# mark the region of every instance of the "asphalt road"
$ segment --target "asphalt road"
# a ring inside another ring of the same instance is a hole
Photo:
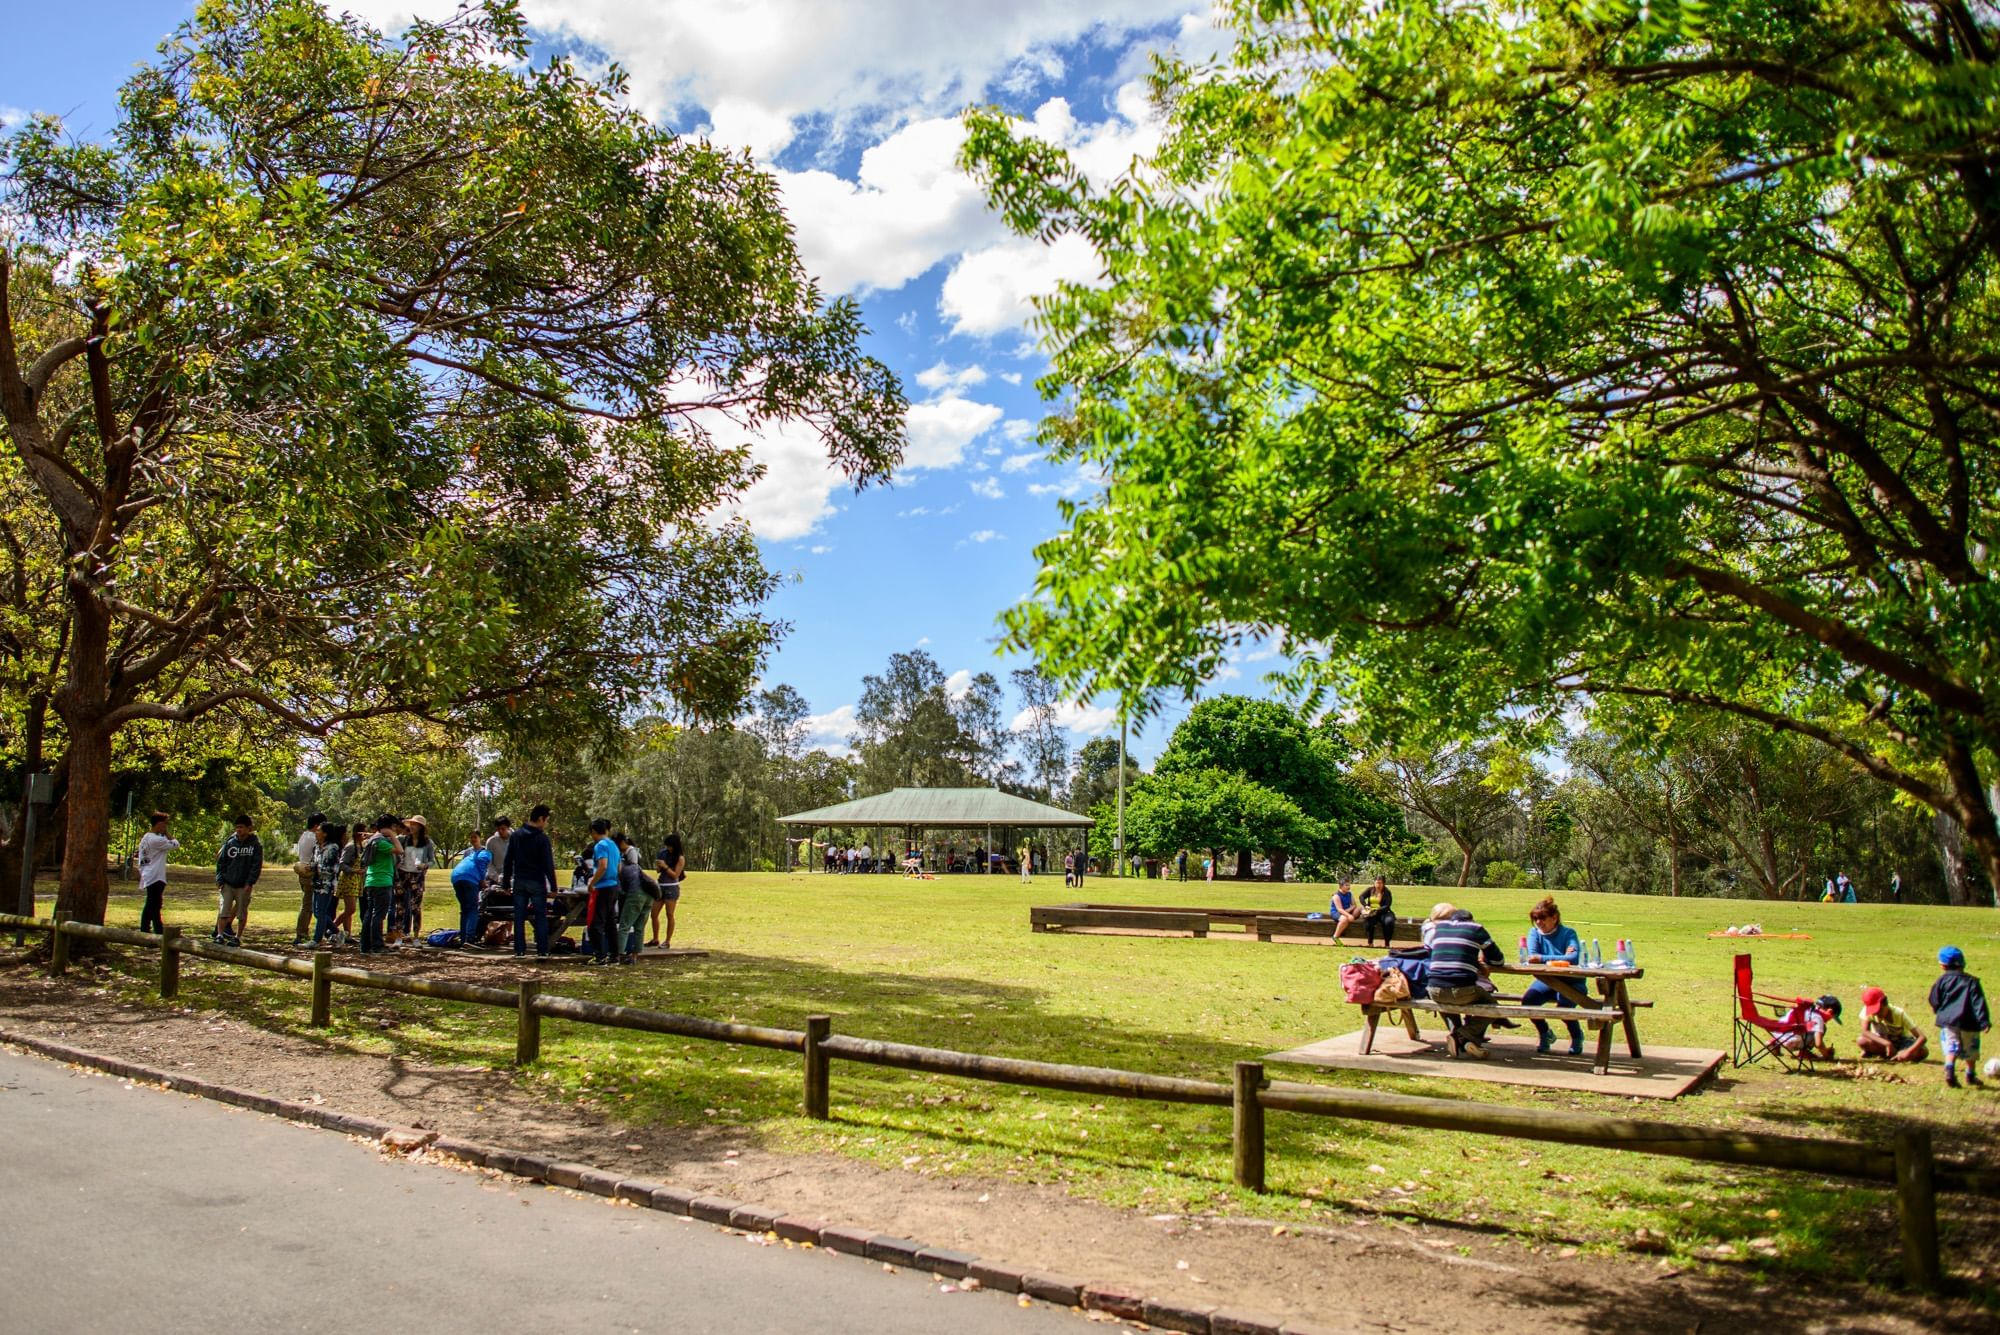
[[[1084,1329],[1076,1314],[993,1293],[944,1293],[928,1275],[894,1273],[857,1258],[764,1245],[690,1221],[436,1165],[390,1160],[346,1137],[0,1050],[0,1254],[7,1262],[0,1328],[15,1331],[213,1332],[218,1329],[489,1335],[511,1332],[695,1330],[705,1332],[951,1332],[956,1335],[1016,1335]]]

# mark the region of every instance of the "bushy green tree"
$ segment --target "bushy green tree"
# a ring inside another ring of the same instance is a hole
[[[1992,882],[2000,885],[2000,834],[1987,788],[2000,769],[2000,607],[1994,562],[2000,454],[1993,385],[2000,354],[2000,31],[1989,9],[1948,0],[1745,0],[1727,5],[1238,0],[1227,8],[1239,40],[1227,62],[1162,65],[1154,82],[1171,120],[1160,151],[1128,178],[1097,188],[1063,150],[991,113],[973,116],[966,155],[1015,229],[1045,238],[1072,233],[1095,246],[1104,281],[1069,287],[1041,312],[1052,369],[1042,385],[1063,410],[1043,436],[1108,479],[1041,551],[1040,595],[1011,614],[1011,631],[1067,689],[1195,689],[1245,633],[1278,634],[1298,656],[1297,688],[1338,700],[1377,738],[1420,746],[1428,734],[1467,737],[1507,710],[1552,716],[1577,695],[1649,698],[1808,739],[1959,823]]]
[[[834,462],[860,482],[884,476],[898,455],[903,400],[893,375],[857,350],[862,327],[852,301],[825,302],[800,263],[774,181],[743,158],[658,128],[627,107],[617,71],[589,76],[564,58],[531,67],[523,23],[510,0],[475,6],[394,39],[308,0],[209,0],[124,88],[119,123],[104,143],[75,143],[52,118],[35,118],[7,140],[0,248],[0,415],[31,516],[36,578],[60,571],[23,688],[59,717],[69,800],[60,913],[102,921],[108,785],[115,737],[132,723],[264,714],[306,733],[366,715],[417,714],[507,738],[612,732],[623,712],[670,700],[693,712],[733,716],[776,632],[755,607],[774,587],[745,525],[703,522],[758,474],[741,433],[780,419],[811,424]]]

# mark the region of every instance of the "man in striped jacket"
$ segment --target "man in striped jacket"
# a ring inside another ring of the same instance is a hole
[[[1504,955],[1488,932],[1465,910],[1459,910],[1452,918],[1436,923],[1426,977],[1430,999],[1447,1006],[1486,1004],[1487,995],[1478,985],[1488,966],[1503,964]],[[1468,1056],[1485,1059],[1487,1052],[1483,1045],[1489,1023],[1486,1018],[1446,1016],[1450,1026],[1447,1038],[1447,1049],[1453,1057]]]

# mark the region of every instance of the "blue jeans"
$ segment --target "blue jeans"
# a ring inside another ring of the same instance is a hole
[[[335,896],[332,891],[321,892],[315,891],[312,897],[312,909],[314,920],[313,943],[316,949],[333,931],[333,921]]]
[[[536,955],[546,957],[549,953],[548,935],[549,931],[548,896],[546,885],[526,887],[517,882],[512,891],[514,935],[514,952],[518,957],[526,954],[526,922],[528,914],[532,909]]]
[[[1552,1000],[1560,1008],[1576,1008],[1576,1001],[1561,994],[1538,978],[1524,991],[1521,1004],[1528,1006],[1548,1005]],[[1533,1022],[1542,1042],[1546,1044],[1553,1042],[1553,1033],[1548,1023],[1538,1019]],[[1582,1032],[1580,1024],[1573,1020],[1564,1021],[1572,1044],[1582,1044]]]
[[[472,945],[478,943],[481,924],[480,901],[481,886],[479,882],[452,880],[452,886],[458,900],[461,912],[460,945]]]
[[[385,950],[384,928],[390,909],[391,887],[364,887],[361,894],[362,931],[360,949],[364,953],[376,953]]]

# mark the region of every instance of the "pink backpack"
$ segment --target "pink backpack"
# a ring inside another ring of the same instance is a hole
[[[1341,966],[1339,973],[1340,983],[1348,1001],[1358,1004],[1367,1004],[1374,1000],[1382,976],[1379,967],[1371,961],[1355,959]]]

